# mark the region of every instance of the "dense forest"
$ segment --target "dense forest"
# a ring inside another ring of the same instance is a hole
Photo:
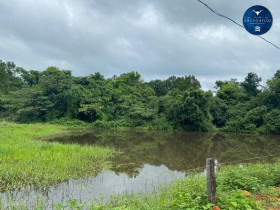
[[[275,73],[273,77],[267,81],[265,86],[261,86],[261,78],[254,73],[247,73],[243,82],[238,82],[235,78],[228,81],[216,81],[215,91],[203,91],[199,81],[193,76],[176,77],[172,76],[165,80],[155,80],[148,82],[143,82],[139,73],[133,71],[106,79],[99,72],[88,76],[80,77],[73,76],[69,70],[61,70],[56,67],[49,67],[45,71],[27,70],[17,66],[12,62],[6,62],[0,61],[0,118],[4,120],[26,123],[37,122],[50,122],[61,123],[65,122],[90,123],[93,127],[104,128],[127,127],[140,127],[150,129],[175,129],[199,131],[220,130],[242,132],[280,133],[280,69]]]

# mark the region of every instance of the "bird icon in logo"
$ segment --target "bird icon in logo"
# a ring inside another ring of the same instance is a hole
[[[254,14],[255,13],[258,17],[259,15],[263,10],[257,11],[253,10]]]

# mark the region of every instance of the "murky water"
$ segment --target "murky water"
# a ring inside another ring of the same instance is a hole
[[[271,161],[274,155],[279,155],[280,147],[280,135],[258,135],[246,134],[224,133],[215,133],[181,132],[151,131],[144,132],[138,131],[110,131],[98,130],[91,133],[77,135],[75,136],[55,139],[51,140],[69,144],[96,145],[111,147],[122,153],[114,157],[112,170],[118,173],[125,173],[130,177],[137,176],[143,165],[147,164],[155,166],[165,165],[169,170],[174,171],[186,172],[190,169],[200,167],[204,167],[206,159],[210,157],[217,159],[220,163],[239,162]],[[267,158],[257,159],[250,159],[257,157],[262,157],[267,156]]]
[[[7,202],[7,197],[12,200],[21,201],[32,206],[36,197],[42,199],[45,204],[50,208],[54,203],[64,203],[68,200],[73,198],[77,199],[81,202],[91,202],[95,199],[103,198],[104,201],[109,200],[112,195],[117,194],[127,193],[157,192],[162,185],[187,176],[189,171],[196,168],[203,172],[206,158],[211,157],[215,158],[221,166],[231,163],[237,164],[251,162],[269,162],[274,160],[279,153],[280,149],[280,136],[274,135],[256,135],[225,133],[220,133],[216,134],[210,133],[180,132],[152,131],[147,132],[135,131],[117,131],[96,130],[92,131],[79,132],[67,137],[53,139],[49,141],[58,141],[62,143],[69,144],[97,145],[111,147],[120,152],[112,159],[112,169],[100,172],[96,177],[74,179],[52,186],[46,191],[37,191],[33,189],[14,192],[7,192],[1,195],[3,202]]]
[[[43,202],[45,206],[51,209],[54,205],[60,203],[66,205],[68,200],[75,199],[82,203],[87,202],[85,203],[91,204],[95,200],[99,203],[103,203],[109,201],[113,195],[120,195],[124,193],[158,192],[163,185],[169,183],[175,179],[184,178],[186,173],[169,170],[165,165],[157,166],[153,166],[145,164],[139,172],[138,176],[130,177],[124,173],[117,174],[116,172],[109,170],[101,172],[95,177],[75,179],[71,179],[66,182],[63,182],[53,186],[46,190],[42,191],[31,189],[4,193],[1,195],[3,204],[13,202],[22,203],[30,209],[33,209],[37,202],[38,203]]]

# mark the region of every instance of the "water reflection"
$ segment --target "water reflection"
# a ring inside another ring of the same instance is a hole
[[[70,136],[53,139],[48,141],[56,141],[67,144],[97,145],[115,148],[118,152],[112,160],[112,166],[109,170],[101,172],[95,177],[76,179],[61,183],[51,187],[46,191],[29,190],[13,192],[8,192],[1,195],[3,203],[6,203],[8,198],[17,201],[23,200],[31,209],[36,196],[43,199],[49,208],[54,203],[65,203],[67,200],[75,198],[83,202],[91,201],[101,196],[107,201],[112,195],[127,192],[134,192],[136,193],[148,191],[150,192],[157,191],[161,185],[186,176],[191,169],[199,167],[199,171],[203,172],[205,164],[206,158],[212,157],[216,159],[220,166],[230,163],[239,164],[259,161],[268,162],[273,161],[275,155],[279,154],[280,148],[280,136],[274,135],[257,135],[226,133],[207,133],[152,131],[147,132],[139,131],[126,131],[86,130],[88,131],[77,132]],[[261,156],[269,156],[266,158],[254,159]]]
[[[38,191],[33,189],[27,190],[23,190],[5,193],[1,195],[3,203],[11,203],[11,200],[15,201],[18,203],[23,202],[29,209],[33,209],[35,206],[36,197],[42,199],[47,208],[51,209],[53,204],[61,203],[66,206],[66,202],[71,199],[78,199],[81,203],[86,202],[90,204],[94,199],[105,202],[109,200],[113,195],[126,193],[153,192],[158,192],[162,184],[170,183],[173,180],[185,177],[185,173],[169,170],[165,165],[155,166],[145,164],[139,172],[138,176],[130,177],[124,173],[117,174],[114,172],[109,170],[99,173],[96,177],[92,177],[85,179],[72,179],[51,187],[46,191]]]
[[[148,132],[134,131],[110,131],[98,130],[96,131],[70,137],[53,139],[52,141],[57,141],[65,143],[74,143],[86,145],[96,145],[112,147],[121,152],[116,155],[112,161],[113,163],[112,170],[118,174],[125,173],[130,177],[134,177],[138,175],[141,168],[146,164],[156,166],[165,165],[168,169],[177,171],[186,172],[190,169],[200,167],[204,167],[206,158],[212,157],[218,160],[221,164],[225,162],[228,163],[233,162],[238,164],[240,160],[245,160],[261,156],[267,156],[271,155],[271,157],[260,159],[252,159],[248,162],[264,161],[267,162],[273,160],[273,154],[279,154],[280,148],[280,136],[274,135],[255,135],[245,134],[223,133],[208,133],[186,132],[146,131]]]

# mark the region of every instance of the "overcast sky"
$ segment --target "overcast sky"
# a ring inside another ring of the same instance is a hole
[[[212,89],[216,80],[227,80],[231,78],[243,79],[247,72],[255,72],[265,80],[273,76],[276,70],[280,68],[280,51],[243,29],[224,19],[213,14],[196,0],[35,0],[0,0],[0,59],[7,61],[14,61],[17,65],[28,69],[43,70],[50,66],[56,66],[60,68],[72,70],[74,75],[81,76],[92,74],[98,71],[107,77],[135,70],[139,72],[145,81],[156,79],[165,79],[172,75],[180,76],[194,74],[201,82],[203,89]],[[268,8],[272,13],[274,20],[272,28],[264,37],[280,46],[280,0],[236,0],[232,1],[220,0],[204,0],[212,7],[241,23],[244,12],[251,6],[259,4]]]

